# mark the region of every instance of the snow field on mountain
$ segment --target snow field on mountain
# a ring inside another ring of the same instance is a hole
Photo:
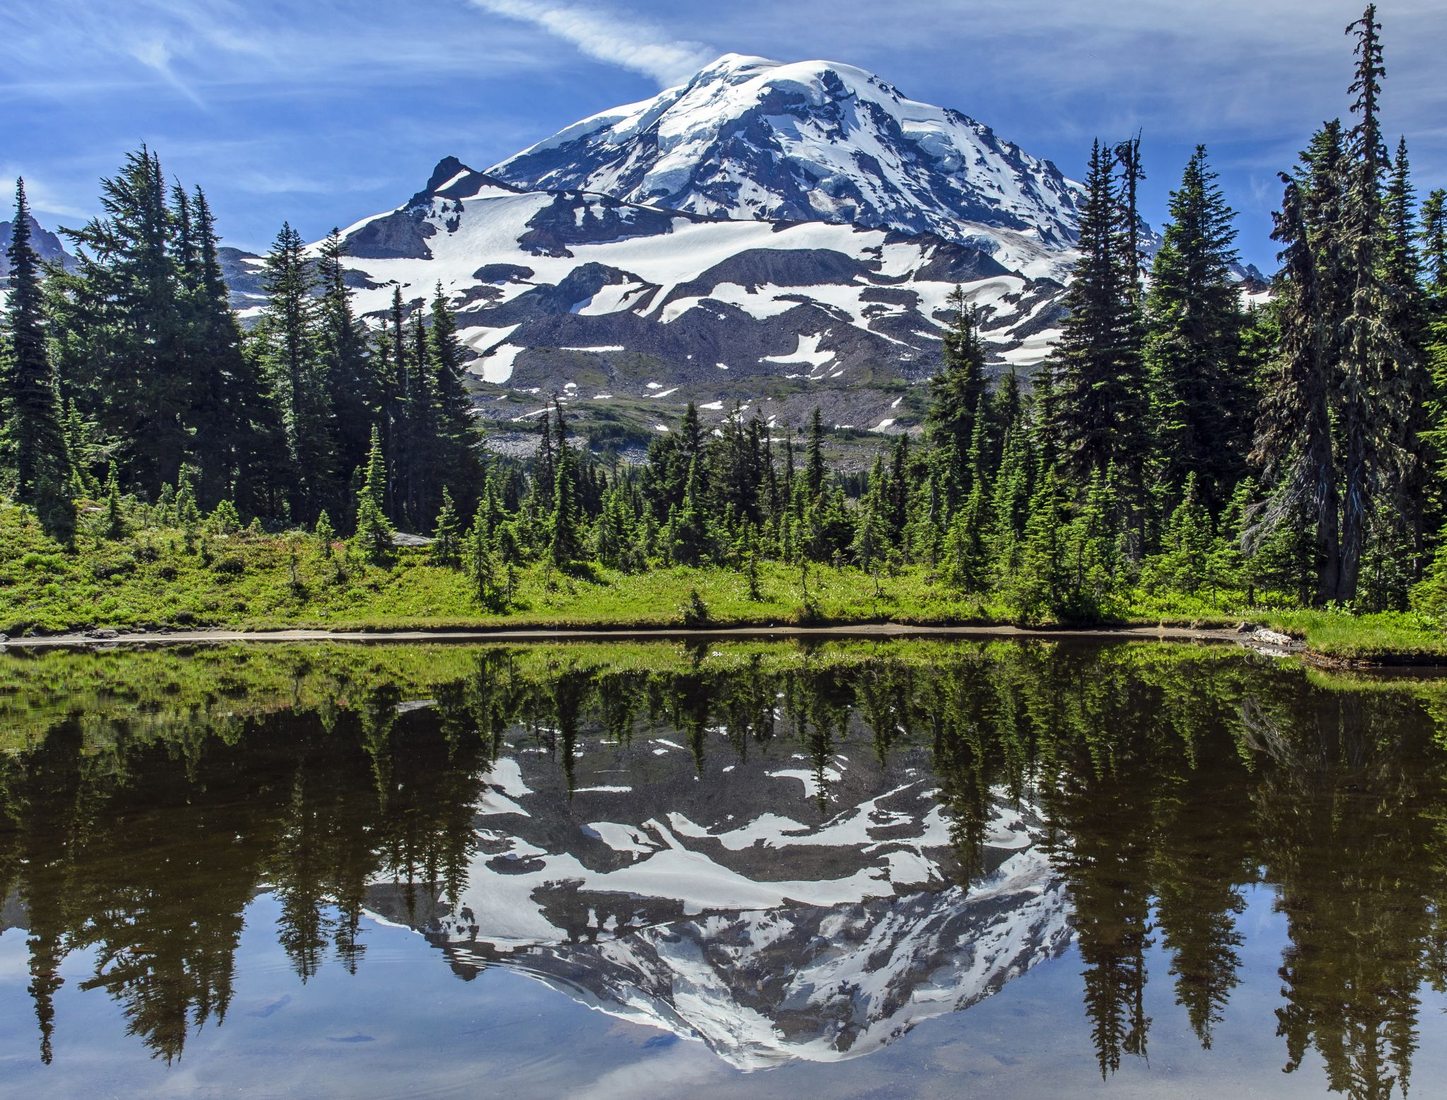
[[[1071,236],[1080,187],[959,112],[908,99],[876,76],[854,66],[821,60],[787,63],[730,54],[707,66],[685,85],[666,90],[653,99],[594,115],[498,164],[491,172],[518,185],[552,188],[576,188],[713,216],[742,217],[778,216],[784,187],[753,163],[719,161],[718,150],[739,145],[786,177],[793,173],[814,181],[815,215],[855,222],[853,201],[835,195],[857,189],[876,224],[896,225],[889,215],[924,214],[931,228],[946,234],[962,220],[958,211],[986,203],[1039,238]],[[919,228],[915,219],[896,228]]]

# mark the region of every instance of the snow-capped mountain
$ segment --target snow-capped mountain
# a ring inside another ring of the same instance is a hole
[[[381,315],[398,286],[409,303],[421,304],[439,283],[455,309],[476,377],[501,389],[484,393],[483,413],[496,421],[520,420],[538,410],[538,395],[558,393],[596,411],[622,409],[646,431],[673,418],[687,399],[718,415],[737,401],[778,422],[802,423],[817,403],[834,424],[888,431],[908,414],[900,382],[920,381],[936,370],[941,329],[951,315],[945,299],[958,283],[983,313],[984,329],[1000,367],[1038,362],[1054,335],[1060,286],[1019,275],[980,248],[939,237],[817,221],[793,222],[713,218],[576,191],[525,191],[448,158],[440,163],[425,187],[399,209],[362,220],[345,231],[360,311]],[[246,295],[237,304],[254,311],[258,299]]]
[[[1036,840],[1040,825],[1029,805],[1012,806],[1001,793],[985,834],[985,876],[961,885],[950,828],[925,759],[906,756],[882,766],[866,740],[842,745],[821,765],[780,746],[762,746],[695,772],[694,754],[661,734],[614,748],[595,742],[575,762],[575,789],[569,794],[555,759],[522,749],[498,762],[476,814],[477,850],[455,910],[438,895],[381,882],[370,890],[368,906],[386,920],[414,923],[464,977],[492,964],[513,968],[603,1012],[701,1041],[734,1066],[752,1070],[798,1059],[833,1061],[868,1054],[929,1017],[970,1007],[1031,967],[1062,952],[1071,940],[1067,891]]]
[[[823,221],[930,234],[987,250],[1013,272],[1061,277],[1061,259],[1074,241],[1082,189],[1047,161],[1039,160],[962,113],[908,99],[879,77],[850,65],[821,61],[783,63],[729,53],[687,81],[648,100],[586,118],[488,170],[495,177],[529,189],[591,191],[630,201],[717,217],[781,221]]]
[[[357,221],[345,232],[360,311],[380,318],[398,287],[409,306],[421,305],[439,285],[456,311],[492,445],[529,447],[534,433],[513,434],[554,395],[572,403],[583,427],[627,448],[669,428],[689,400],[717,420],[736,405],[772,424],[802,426],[817,406],[834,427],[889,433],[917,424],[926,402],[922,383],[938,369],[942,333],[954,316],[947,297],[957,284],[976,308],[995,373],[1039,364],[1058,336],[1063,284],[1073,260],[1081,189],[1054,168],[959,112],[909,100],[885,81],[853,66],[823,62],[788,64],[728,54],[682,85],[650,100],[593,116],[483,172],[447,156],[420,190],[398,208]],[[259,309],[258,257],[227,258],[235,300],[244,313]]]

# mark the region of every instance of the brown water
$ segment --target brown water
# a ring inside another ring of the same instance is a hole
[[[820,646],[319,647],[0,656],[0,1029],[0,1095],[432,1096],[504,1092],[512,1096],[1355,1096],[1443,1095],[1447,1071],[1447,682],[1331,678],[1229,649],[1160,644],[832,643]]]

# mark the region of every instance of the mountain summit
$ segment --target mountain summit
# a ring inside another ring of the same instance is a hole
[[[1025,268],[1031,251],[1067,251],[1074,242],[1082,190],[1048,161],[1033,157],[961,112],[910,100],[881,78],[854,66],[820,60],[788,64],[729,53],[682,84],[646,101],[606,111],[577,123],[491,168],[488,174],[528,189],[593,191],[627,201],[714,217],[782,221],[823,221],[933,235],[973,246],[997,241],[997,259],[1014,270]]]
[[[384,317],[399,289],[406,308],[422,307],[438,288],[451,303],[495,447],[534,445],[531,422],[549,396],[569,403],[587,431],[641,451],[689,401],[715,421],[737,406],[773,426],[806,424],[816,409],[834,426],[886,434],[907,431],[919,422],[927,396],[921,384],[938,367],[942,332],[955,320],[954,290],[975,310],[994,372],[1032,368],[1058,337],[1061,295],[1073,261],[1082,189],[1054,168],[959,112],[906,99],[894,86],[855,66],[815,61],[788,64],[728,54],[654,99],[594,115],[482,172],[449,155],[403,206],[362,219],[345,230],[350,282],[362,314]],[[240,261],[240,306],[254,317],[261,258]]]

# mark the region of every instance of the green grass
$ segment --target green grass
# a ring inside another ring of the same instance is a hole
[[[1266,626],[1303,639],[1313,653],[1349,661],[1423,663],[1447,662],[1447,635],[1433,617],[1410,612],[1389,612],[1355,615],[1339,611],[1272,611],[1259,617]]]
[[[14,637],[95,628],[372,629],[681,627],[692,590],[702,597],[710,625],[727,626],[819,623],[998,624],[1009,620],[1000,604],[958,592],[922,567],[910,567],[878,580],[858,569],[810,567],[807,605],[798,568],[768,562],[760,564],[759,599],[750,599],[746,578],[730,569],[658,567],[637,575],[592,568],[566,574],[538,563],[519,570],[512,604],[504,615],[481,608],[464,573],[431,565],[424,550],[400,550],[389,567],[365,565],[338,543],[330,557],[309,534],[202,536],[189,548],[180,529],[146,529],[114,541],[84,532],[70,551],[48,539],[23,509],[0,504],[0,632]],[[1234,607],[1229,593],[1213,598],[1137,594],[1123,606],[1121,624],[1228,626],[1247,619],[1305,639],[1311,650],[1332,659],[1365,661],[1447,661],[1447,642],[1436,620],[1423,615],[1262,610]]]
[[[315,539],[304,534],[206,536],[187,551],[181,530],[147,529],[117,542],[81,535],[74,553],[56,546],[17,508],[0,506],[0,632],[14,636],[98,627],[274,629],[284,627],[370,628],[682,626],[684,608],[695,588],[703,598],[711,625],[779,624],[809,621],[798,569],[768,562],[760,565],[760,600],[750,600],[746,578],[730,570],[660,567],[635,575],[594,568],[568,574],[537,563],[519,570],[512,605],[505,615],[483,610],[463,573],[429,564],[426,551],[403,549],[388,567],[368,565],[344,554],[340,545],[329,558]],[[989,618],[981,603],[934,582],[919,568],[885,579],[881,593],[862,570],[809,568],[809,593],[819,621],[981,622]]]

